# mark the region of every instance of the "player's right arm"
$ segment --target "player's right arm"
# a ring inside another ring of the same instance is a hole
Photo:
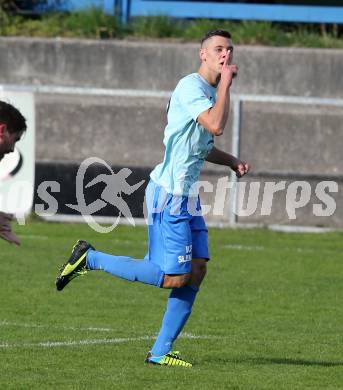
[[[218,149],[214,145],[212,149],[205,160],[209,162],[216,164],[230,167],[236,174],[240,178],[249,172],[251,166],[247,162],[243,161],[236,157],[230,154]]]
[[[234,78],[238,71],[237,65],[230,65],[230,55],[232,51],[228,50],[221,73],[221,77],[217,92],[217,97],[215,105],[199,115],[197,119],[198,122],[211,133],[216,136],[222,135],[225,126],[228,119],[230,107],[230,88],[232,83],[232,79]]]

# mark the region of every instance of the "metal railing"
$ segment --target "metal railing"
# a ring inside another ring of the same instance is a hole
[[[197,18],[218,19],[241,20],[263,20],[285,22],[326,23],[332,23],[343,24],[343,6],[292,5],[272,4],[255,4],[208,1],[178,1],[166,0],[162,1],[148,0],[115,0],[115,11],[120,17],[123,22],[127,23],[131,17],[165,15],[180,18]]]

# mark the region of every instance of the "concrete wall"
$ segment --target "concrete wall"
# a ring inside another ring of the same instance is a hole
[[[38,161],[74,162],[80,162],[90,156],[97,156],[107,160],[110,164],[118,166],[139,166],[152,167],[163,159],[163,130],[165,123],[165,107],[168,99],[137,98],[133,97],[127,98],[57,95],[37,94],[36,99],[38,124],[36,154]],[[46,142],[49,138],[50,142]]]
[[[171,91],[181,76],[197,70],[199,62],[197,55],[198,45],[150,42],[53,40],[44,39],[0,38],[0,51],[7,54],[0,57],[0,84],[40,85],[157,91]],[[88,156],[99,156],[115,167],[127,166],[141,170],[140,177],[146,177],[153,166],[162,160],[163,152],[163,131],[165,124],[165,108],[168,98],[164,96],[93,96],[90,92],[84,95],[36,93],[37,147],[36,151],[37,165],[45,172],[44,164],[78,164]],[[323,180],[337,180],[341,192],[343,163],[341,156],[343,141],[343,107],[305,106],[291,104],[249,103],[242,104],[241,143],[241,157],[250,162],[253,167],[251,181],[266,180],[265,173],[271,180],[308,180],[313,184]],[[235,52],[235,61],[239,66],[239,76],[232,87],[235,94],[288,95],[330,98],[342,98],[343,82],[343,51],[333,50],[251,47],[236,47]],[[342,196],[336,195],[337,211],[332,218],[314,218],[311,212],[311,205],[301,211],[296,221],[290,221],[286,216],[282,198],[277,198],[271,217],[263,217],[258,214],[238,219],[245,222],[307,224],[343,227],[343,221],[339,216],[343,207]],[[206,164],[203,177],[216,184],[219,177],[228,174],[226,169]],[[231,151],[231,121],[223,136],[216,138],[217,147]],[[227,221],[227,202],[224,216],[209,215],[209,219],[215,221]],[[215,194],[204,194],[204,201],[213,205]]]
[[[46,39],[0,38],[0,51],[7,54],[0,57],[0,83],[26,83],[92,87],[161,90],[172,90],[180,77],[197,70],[199,62],[197,56],[198,44],[144,42],[76,40],[58,39],[54,40]],[[235,48],[235,60],[240,68],[234,91],[240,93],[330,97],[335,98],[342,97],[343,81],[341,74],[343,66],[343,54],[342,50],[254,47],[245,46]]]

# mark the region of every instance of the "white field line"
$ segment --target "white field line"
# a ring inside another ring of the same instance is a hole
[[[269,249],[263,246],[255,246],[240,244],[225,244],[220,246],[225,249],[230,249],[246,251],[264,251]],[[111,239],[111,243],[120,244],[126,246],[133,245],[131,244],[137,245],[146,246],[148,241],[139,241],[131,240]],[[290,251],[302,252],[307,253],[314,253],[318,251],[307,248],[293,247],[295,248],[281,248],[279,249]],[[48,236],[40,235],[24,235],[23,238],[36,239],[41,240],[45,240],[49,238]],[[335,251],[325,250],[329,252],[333,252]],[[82,329],[85,330],[91,330],[89,329]],[[1,321],[0,324],[1,327]]]
[[[225,249],[229,249],[245,251],[265,251],[269,249],[268,247],[260,246],[255,246],[240,244],[225,244],[220,246],[221,248]],[[125,246],[131,246],[132,244],[142,246],[146,246],[148,245],[147,241],[139,241],[131,240],[111,239],[111,243],[118,244]],[[279,250],[291,251],[301,253],[316,253],[319,251],[312,249],[308,248],[294,247],[280,247]],[[50,238],[47,236],[39,235],[24,235],[21,237],[29,239],[46,240]],[[339,251],[337,250],[326,249],[321,251],[324,253],[336,253]],[[79,329],[82,330],[92,330],[91,328]],[[0,321],[0,326],[3,326],[1,322]],[[100,331],[100,329],[94,329]]]
[[[221,246],[224,248],[240,250],[255,251],[262,251],[266,249],[265,247],[261,246],[252,246],[237,244],[228,244]]]
[[[113,239],[111,238],[110,242],[125,245],[133,245],[131,244],[138,245],[147,245],[147,241],[126,240],[117,239]],[[24,239],[31,239],[44,240],[48,240],[49,238],[49,236],[42,235],[28,234],[23,234],[19,236]]]
[[[152,340],[156,339],[156,336],[141,336],[139,337],[118,338],[100,339],[72,340],[66,341],[48,341],[33,343],[15,343],[13,344],[5,342],[0,343],[0,349],[13,348],[27,348],[38,347],[45,348],[66,347],[96,345],[114,344],[127,343],[132,343],[141,341]],[[211,336],[201,335],[195,335],[187,333],[179,335],[179,338],[188,339],[222,339],[222,337]]]
[[[225,249],[229,249],[247,251],[264,251],[270,249],[263,246],[253,246],[241,244],[225,244],[220,246],[221,248]],[[138,241],[132,240],[110,239],[111,243],[120,244],[126,246],[131,246],[132,244],[142,246],[147,246],[147,241]],[[281,248],[280,246],[279,250],[293,251],[301,253],[317,253],[317,250],[307,248],[295,247],[287,247]],[[40,235],[23,235],[22,238],[34,239],[41,240],[46,240],[50,238],[48,236]],[[333,252],[337,252],[337,250],[331,250],[327,249],[322,251],[331,253]],[[79,329],[82,330],[92,330],[91,328]],[[0,321],[0,326],[3,326],[1,322]],[[95,329],[98,330],[100,329]]]
[[[25,348],[38,347],[47,348],[73,346],[93,345],[110,344],[115,344],[137,342],[147,340],[153,340],[157,337],[155,336],[144,335],[146,336],[132,337],[122,337],[99,339],[72,340],[64,341],[44,341],[33,343],[16,343],[0,342],[0,348]],[[119,329],[100,327],[75,327],[57,326],[45,324],[34,324],[13,322],[5,320],[1,320],[0,323],[0,327],[18,327],[39,329],[57,329],[71,331],[80,331],[103,332],[117,332]],[[190,339],[218,339],[224,337],[204,335],[196,335],[184,332],[180,334],[179,338]]]
[[[50,348],[57,347],[78,346],[89,345],[110,344],[114,344],[134,342],[139,341],[153,339],[153,336],[140,336],[142,337],[128,338],[121,338],[99,339],[74,340],[64,341],[48,341],[33,343],[21,343],[11,344],[6,342],[0,344],[0,348],[24,348],[37,347]]]
[[[263,246],[255,246],[240,244],[225,244],[220,246],[221,248],[228,249],[240,250],[245,251],[264,251],[270,249]],[[125,246],[137,245],[142,246],[146,246],[148,245],[147,241],[138,241],[132,240],[110,239],[111,243],[117,244]],[[283,250],[307,253],[317,253],[317,251],[312,249],[307,248],[295,247],[291,247],[281,248],[278,249]],[[34,235],[24,235],[23,238],[26,238],[42,240],[46,240],[50,237],[46,236]],[[334,250],[328,250],[328,249],[323,252],[338,252]],[[1,321],[0,324],[1,327]]]
[[[35,324],[23,323],[11,322],[6,320],[2,320],[1,322],[0,320],[0,327],[19,327],[28,328],[39,329],[37,328],[46,329],[59,329],[63,331],[65,330],[76,331],[80,331],[101,332],[115,332],[119,330],[113,328],[93,327],[71,327],[61,326],[51,325]]]
[[[147,244],[148,244],[146,240],[140,241],[132,240],[110,239],[110,241],[109,242],[118,244],[123,245],[131,245],[129,246],[136,245],[147,246]]]
[[[226,245],[221,245],[221,248],[225,249],[229,249],[245,251],[263,251],[272,250],[276,248],[270,248],[262,246],[253,246],[237,244],[224,244]],[[279,247],[278,250],[281,251],[295,252],[302,253],[318,253],[318,250],[314,249],[297,247]],[[334,253],[341,252],[337,249],[338,250],[332,249],[322,249],[321,252],[324,253]]]
[[[27,235],[22,235],[19,237],[26,239],[31,239],[46,240],[50,238],[48,236],[40,235],[29,234]]]

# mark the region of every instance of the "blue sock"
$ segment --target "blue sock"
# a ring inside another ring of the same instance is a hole
[[[129,257],[119,256],[115,256],[92,250],[89,250],[87,254],[87,268],[94,270],[102,270],[111,274],[129,281],[138,281],[147,284],[154,285],[158,287],[162,287],[164,277],[164,273],[159,266],[151,262],[146,259],[142,260],[136,260]]]
[[[155,343],[151,351],[153,356],[161,356],[171,351],[173,343],[183,328],[191,313],[193,304],[197,293],[199,289],[197,287],[188,285],[180,288],[176,288],[172,290],[168,300],[166,312],[165,312],[160,331]]]

